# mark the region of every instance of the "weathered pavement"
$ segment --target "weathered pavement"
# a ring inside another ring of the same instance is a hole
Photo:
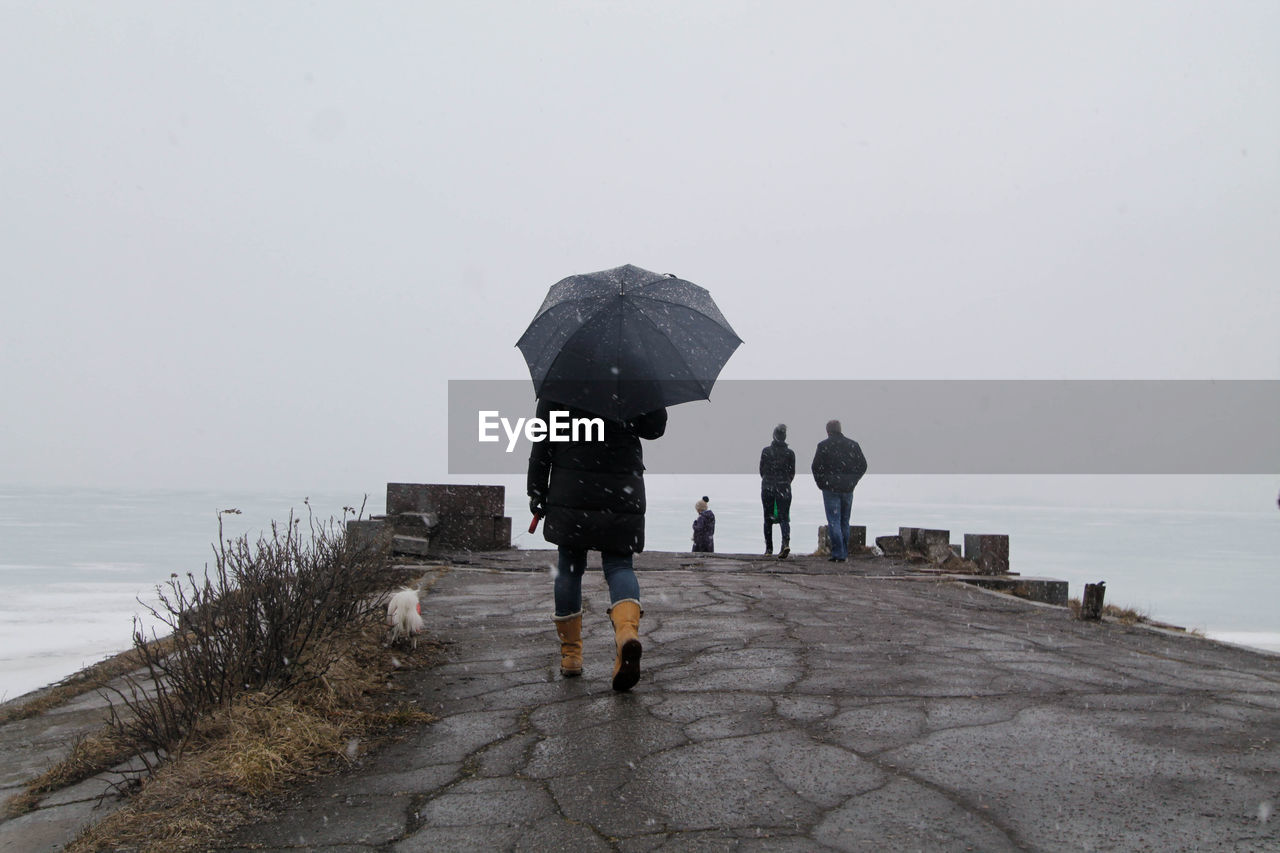
[[[98,692],[88,692],[65,704],[29,718],[16,720],[0,725],[0,853],[30,853],[34,851],[59,850],[76,837],[83,826],[100,820],[118,807],[119,798],[112,795],[122,776],[108,772],[44,796],[35,810],[12,818],[7,812],[10,801],[24,793],[26,784],[66,756],[78,738],[100,729],[109,717],[107,699]],[[137,762],[127,762],[118,769],[137,769]],[[118,689],[127,689],[121,679],[110,683]],[[36,698],[43,691],[37,691],[22,699]]]
[[[830,565],[801,559],[784,566],[708,559],[699,569],[644,571],[658,556],[638,557],[644,603],[642,680],[629,695],[609,690],[612,647],[603,577],[591,570],[584,585],[585,677],[560,678],[547,573],[455,566],[424,596],[422,611],[430,630],[446,644],[446,661],[408,685],[410,695],[441,719],[365,759],[360,767],[314,784],[272,820],[246,829],[237,843],[251,847],[407,851],[492,850],[1280,850],[1280,704],[1280,657],[1147,629],[1072,621],[1066,611],[932,580],[866,577],[881,560],[846,574],[763,574],[762,567],[826,571]],[[528,566],[549,565],[551,553],[522,552]]]

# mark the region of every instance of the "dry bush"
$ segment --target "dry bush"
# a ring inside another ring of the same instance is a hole
[[[382,548],[352,544],[332,518],[327,525],[310,520],[308,538],[292,514],[283,528],[273,523],[270,532],[251,545],[247,537],[224,539],[220,513],[214,564],[201,579],[190,573],[157,589],[159,603],[147,610],[172,633],[171,648],[156,647],[134,624],[133,645],[146,676],[125,678],[125,690],[114,690],[119,702],[111,705],[111,727],[144,753],[178,754],[201,717],[215,708],[227,708],[241,692],[262,692],[271,699],[290,692],[310,680],[321,679],[337,659],[330,638],[343,631],[358,630],[379,621],[378,605],[373,595],[388,554]]]
[[[337,632],[322,641],[316,657],[330,662],[323,678],[306,679],[285,695],[273,690],[243,692],[227,705],[202,715],[187,735],[181,757],[154,769],[125,807],[87,830],[67,848],[71,851],[119,850],[172,851],[204,849],[238,825],[263,815],[265,798],[278,793],[294,782],[347,766],[373,742],[399,728],[431,722],[435,718],[408,703],[392,701],[387,686],[388,675],[398,668],[420,666],[432,661],[436,648],[428,641],[417,652],[395,651],[383,646],[384,631],[380,621],[357,630]]]
[[[413,652],[385,648],[382,597],[389,555],[384,547],[351,543],[332,519],[327,525],[308,524],[309,537],[292,517],[283,529],[276,526],[251,547],[246,538],[223,542],[221,516],[215,566],[202,577],[172,578],[151,613],[173,632],[169,638],[148,640],[135,625],[133,654],[141,669],[116,691],[107,730],[76,745],[69,757],[30,785],[18,805],[37,803],[41,793],[96,774],[136,754],[146,769],[123,774],[118,789],[132,794],[125,806],[81,834],[67,850],[189,850],[207,847],[212,840],[261,813],[263,799],[295,781],[345,766],[386,733],[435,719],[409,703],[391,701],[391,672],[427,665],[438,648],[428,640]]]
[[[247,537],[224,541],[220,514],[214,566],[200,578],[190,573],[158,588],[159,604],[147,608],[155,619],[173,633],[167,647],[156,645],[135,623],[134,648],[145,674],[125,677],[126,689],[113,691],[119,701],[111,704],[111,725],[123,739],[136,745],[140,752],[167,756],[180,753],[202,716],[214,709],[228,708],[241,693],[258,692],[271,701],[324,676],[340,655],[334,637],[381,622],[375,593],[387,556],[385,548],[351,543],[333,519],[325,524],[309,523],[309,536],[303,533],[301,521],[291,516],[283,528],[273,522],[270,533],[251,545]]]

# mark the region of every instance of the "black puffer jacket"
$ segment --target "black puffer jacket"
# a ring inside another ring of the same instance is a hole
[[[852,492],[867,469],[867,462],[858,442],[848,438],[841,434],[835,434],[820,442],[811,466],[812,473],[819,489],[824,491],[845,492]]]
[[[766,492],[783,497],[791,497],[791,485],[795,472],[795,454],[784,441],[776,439],[762,450],[759,465],[762,493]]]
[[[547,541],[567,548],[628,553],[644,551],[644,516],[646,508],[641,440],[662,437],[668,420],[665,408],[642,415],[626,424],[605,420],[604,441],[534,442],[528,466],[527,494],[544,505],[546,514],[544,536]],[[571,418],[595,417],[561,404],[539,401],[536,416],[549,422],[551,410],[568,410]]]

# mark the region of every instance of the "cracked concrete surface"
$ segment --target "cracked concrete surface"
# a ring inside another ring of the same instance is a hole
[[[61,790],[43,795],[34,811],[10,817],[9,802],[24,793],[26,783],[66,756],[79,737],[98,730],[108,718],[108,701],[100,690],[87,693],[65,704],[28,718],[11,721],[0,726],[0,853],[29,853],[33,851],[60,850],[86,826],[104,818],[119,807],[119,799],[113,792],[121,777],[118,773],[106,772]],[[37,698],[49,688],[13,700],[17,704]],[[136,762],[125,762],[117,770],[136,769]],[[121,679],[110,682],[117,690],[126,688]]]
[[[1065,612],[955,584],[868,576],[866,571],[807,573],[804,559],[769,573],[727,560],[681,568],[680,554],[638,557],[643,602],[643,679],[629,694],[609,690],[613,644],[602,577],[590,571],[584,589],[585,676],[560,678],[548,578],[535,552],[513,571],[457,566],[432,587],[421,608],[430,630],[447,644],[445,663],[406,682],[407,694],[441,719],[371,756],[355,769],[312,785],[266,823],[246,828],[235,842],[244,848],[424,851],[511,850],[1234,850],[1280,850],[1280,818],[1270,817],[1280,799],[1280,658],[1198,639],[1114,624],[1073,622]]]

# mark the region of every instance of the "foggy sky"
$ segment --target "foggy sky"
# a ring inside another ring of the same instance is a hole
[[[356,487],[444,478],[446,380],[528,377],[515,343],[555,280],[628,262],[706,286],[744,341],[722,375],[733,379],[1280,378],[1280,6],[1272,2],[930,3],[809,2],[49,3],[0,1],[0,482],[20,485]],[[856,426],[856,410],[832,413]]]

